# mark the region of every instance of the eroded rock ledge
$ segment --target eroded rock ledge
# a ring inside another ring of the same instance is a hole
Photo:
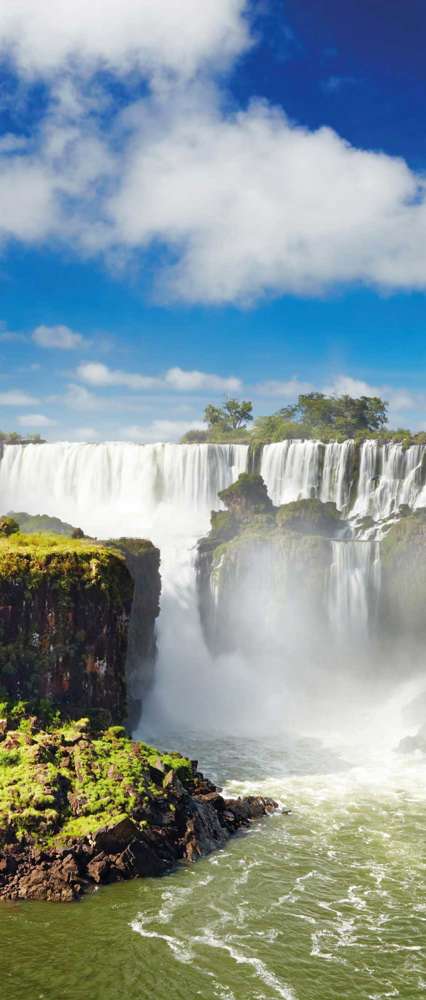
[[[45,719],[29,714],[25,706],[2,706],[5,716],[0,722],[0,899],[72,901],[94,886],[139,876],[155,876],[163,873],[182,861],[190,862],[224,845],[229,837],[255,819],[275,810],[276,802],[260,797],[232,800],[223,798],[218,789],[197,770],[197,763],[174,753],[161,753],[144,743],[131,741],[121,726],[95,731],[87,718],[74,722],[59,722],[57,718]]]

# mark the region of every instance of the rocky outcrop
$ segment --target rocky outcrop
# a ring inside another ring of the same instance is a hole
[[[380,604],[380,618],[384,630],[391,637],[404,636],[406,642],[423,642],[426,636],[426,510],[422,509],[409,513],[403,508],[401,519],[392,524],[381,545],[382,581]]]
[[[245,474],[219,495],[227,510],[212,513],[210,534],[199,542],[197,560],[197,581],[200,611],[204,632],[210,649],[215,653],[230,651],[235,648],[251,650],[265,632],[276,635],[282,629],[286,616],[291,630],[303,617],[309,619],[311,630],[315,631],[318,639],[326,621],[326,589],[323,584],[329,573],[333,557],[332,540],[346,532],[347,526],[334,505],[313,499],[301,500],[275,508],[269,499],[261,475]]]
[[[108,550],[93,542],[69,541],[58,536],[15,535],[0,542],[0,695],[16,699],[49,699],[72,715],[95,710],[103,712],[106,719],[121,721],[126,715],[125,665],[127,650],[127,639],[133,596],[133,583],[121,552]]]
[[[133,877],[162,874],[180,861],[189,862],[223,845],[232,834],[247,827],[250,821],[273,811],[277,803],[262,797],[228,800],[197,770],[197,763],[175,754],[162,753],[141,742],[132,742],[121,727],[115,726],[103,731],[93,730],[87,720],[60,724],[25,714],[23,708],[3,705],[5,717],[0,725],[0,899],[48,899],[54,901],[73,901],[93,886]]]
[[[161,580],[160,573],[160,552],[150,541],[143,539],[120,538],[105,544],[122,553],[134,584],[132,608],[129,627],[126,670],[128,718],[131,730],[136,725],[141,715],[143,699],[153,680],[156,654],[156,635],[155,624],[160,611]]]
[[[114,545],[44,533],[27,535],[14,533],[0,538],[0,696],[17,699],[48,699],[72,716],[98,711],[105,722],[122,721],[130,710],[132,720],[140,713],[140,701],[144,690],[152,675],[155,647],[155,623],[159,610],[160,577],[159,570],[159,552],[149,541],[121,539]]]

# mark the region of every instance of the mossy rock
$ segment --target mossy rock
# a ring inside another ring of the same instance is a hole
[[[176,753],[162,753],[144,742],[133,742],[119,725],[96,731],[87,718],[69,722],[57,718],[53,722],[35,715],[30,706],[20,706],[17,712],[14,703],[1,704],[0,710],[6,724],[0,734],[0,846],[18,841],[47,847],[59,846],[77,838],[95,835],[98,830],[114,826],[124,818],[129,818],[141,829],[146,829],[154,820],[158,801],[164,799],[164,788],[152,780],[153,769],[158,768],[165,774],[176,774],[183,785],[190,790],[193,779],[192,762]]]
[[[125,669],[128,633],[134,586],[122,553],[89,540],[71,539],[61,535],[16,533],[0,540],[0,694],[10,698],[49,698],[57,704],[77,713],[93,708],[108,712],[111,721],[121,721],[126,711]]]
[[[426,637],[426,508],[407,514],[391,526],[381,545],[382,565],[381,615],[387,631],[410,635],[413,640]]]
[[[218,496],[228,510],[239,516],[244,516],[251,512],[256,511],[272,510],[273,506],[267,492],[267,488],[261,475],[254,473],[241,473],[236,482],[220,492]]]
[[[335,504],[331,502],[324,503],[317,499],[301,499],[279,507],[276,513],[276,523],[279,528],[304,534],[322,534],[328,537],[333,537],[342,529],[342,520]]]

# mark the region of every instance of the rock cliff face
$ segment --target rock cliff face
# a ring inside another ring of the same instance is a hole
[[[155,623],[160,611],[161,580],[160,571],[160,552],[151,542],[143,539],[121,538],[107,544],[122,553],[134,584],[132,607],[129,625],[126,667],[127,697],[128,716],[130,728],[134,727],[140,718],[144,696],[153,680],[156,654],[156,638]]]
[[[121,552],[109,551],[93,542],[69,541],[52,535],[36,536],[14,535],[0,542],[0,685],[3,696],[21,699],[50,699],[72,714],[81,714],[91,710],[101,710],[111,719],[122,720],[126,712],[125,668],[128,633],[134,586]]]
[[[294,624],[302,606],[311,623],[315,623],[319,634],[326,618],[324,578],[329,572],[332,560],[332,539],[345,532],[345,523],[340,517],[334,504],[324,504],[317,500],[302,500],[277,508],[272,505],[261,477],[256,474],[244,474],[229,488],[221,493],[220,497],[227,510],[212,513],[211,533],[199,543],[197,563],[198,594],[203,627],[209,647],[216,653],[244,647],[252,649],[260,632],[276,632],[277,618],[281,626],[285,617]]]
[[[0,694],[6,697],[20,699],[49,699],[72,716],[99,711],[106,721],[122,721],[126,715],[126,661],[130,652],[130,669],[135,671],[136,651],[138,646],[137,666],[142,673],[144,657],[153,657],[155,619],[157,615],[160,584],[158,551],[148,542],[121,541],[115,546],[108,547],[89,540],[71,540],[55,535],[13,535],[0,539]]]
[[[391,526],[381,545],[382,569],[382,581],[380,605],[380,621],[389,636],[405,636],[407,640],[424,642],[426,634],[426,509],[420,509],[411,513],[404,511],[400,520]]]

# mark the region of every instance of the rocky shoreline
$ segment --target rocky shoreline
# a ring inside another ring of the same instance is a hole
[[[144,832],[131,818],[126,817],[114,826],[98,830],[95,835],[78,839],[59,849],[51,849],[22,844],[7,844],[0,853],[0,899],[13,901],[24,900],[46,900],[54,902],[72,902],[97,886],[138,877],[157,876],[171,870],[180,862],[191,862],[223,846],[232,835],[248,827],[252,821],[275,811],[278,805],[273,800],[255,796],[242,799],[224,799],[213,784],[199,774],[195,777],[193,794],[189,794],[176,778],[170,786],[168,798],[175,806],[176,810],[172,824],[166,811],[158,810],[157,823]]]
[[[38,717],[21,712],[20,718],[0,720],[0,900],[46,900],[69,903],[99,885],[136,877],[161,875],[182,862],[191,862],[224,845],[231,835],[248,826],[251,821],[274,811],[278,804],[263,797],[225,799],[218,788],[198,771],[198,764],[176,753],[163,753],[144,743],[131,740],[122,727],[114,726],[104,730],[93,729],[89,720],[42,723]]]

